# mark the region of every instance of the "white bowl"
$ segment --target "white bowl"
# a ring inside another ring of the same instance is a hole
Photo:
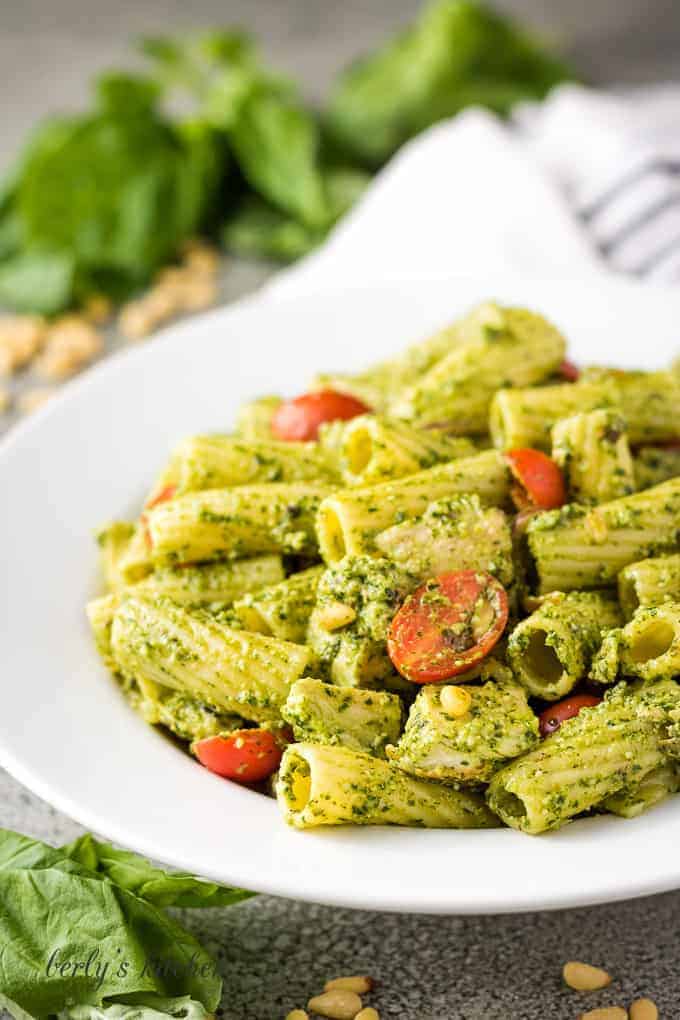
[[[626,366],[663,366],[679,351],[680,291],[667,292],[625,283],[561,284],[512,279],[399,283],[275,300],[259,297],[182,324],[143,347],[111,359],[66,388],[64,394],[17,429],[0,447],[1,641],[0,763],[23,784],[80,822],[111,839],[168,863],[226,883],[302,899],[363,908],[438,913],[484,913],[555,908],[633,897],[680,886],[680,799],[673,798],[634,822],[605,816],[575,823],[552,835],[532,838],[504,829],[474,832],[347,828],[301,833],[285,827],[274,801],[211,775],[133,713],[97,658],[84,616],[84,603],[99,590],[93,530],[105,520],[133,513],[174,443],[189,432],[229,429],[240,401],[266,392],[300,393],[316,369],[352,370],[397,351],[486,297],[531,306],[551,316],[567,332],[575,361],[607,361]]]

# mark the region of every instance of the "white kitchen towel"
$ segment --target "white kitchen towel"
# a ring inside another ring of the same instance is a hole
[[[556,89],[547,101],[518,109],[512,123],[507,124],[486,111],[472,109],[430,129],[406,145],[376,177],[360,202],[342,221],[319,250],[274,278],[268,290],[280,294],[371,280],[436,276],[478,276],[500,271],[574,278],[606,272],[627,272],[659,280],[680,279],[680,87],[669,86],[618,96],[571,85]]]

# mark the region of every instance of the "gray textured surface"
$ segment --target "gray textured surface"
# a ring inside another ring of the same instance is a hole
[[[262,897],[230,909],[187,916],[187,924],[219,955],[225,979],[225,1020],[281,1020],[292,1006],[303,1004],[332,975],[360,971],[372,973],[382,984],[373,999],[383,1018],[411,1020],[572,1020],[585,1008],[628,1001],[641,994],[654,996],[665,1019],[680,1018],[680,980],[677,972],[680,893],[613,906],[555,914],[497,918],[437,919],[351,912]],[[128,36],[171,26],[241,21],[252,26],[277,64],[304,79],[310,96],[321,96],[333,72],[353,54],[374,44],[392,26],[404,21],[418,5],[412,0],[222,0],[197,0],[189,7],[179,0],[120,0],[106,4],[93,0],[7,0],[0,4],[0,65],[2,69],[3,118],[0,128],[0,165],[10,157],[29,123],[47,110],[80,104],[88,74],[120,60]],[[564,38],[586,72],[596,81],[641,81],[675,75],[680,44],[680,10],[676,0],[571,0],[514,0],[500,5],[533,16],[540,26]],[[55,842],[69,841],[80,829],[0,771],[0,824]],[[606,965],[617,978],[611,989],[584,1000],[560,986],[560,964],[575,956]],[[225,301],[256,286],[265,276],[261,268],[225,266],[223,294]]]

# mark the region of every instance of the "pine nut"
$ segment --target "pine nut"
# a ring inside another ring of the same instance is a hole
[[[628,1020],[628,1013],[624,1008],[617,1006],[601,1008],[592,1010],[586,1013],[580,1014],[578,1020]]]
[[[333,631],[341,628],[353,622],[357,616],[356,612],[352,607],[340,602],[330,602],[322,607],[318,615],[318,622],[321,627],[328,631]]]
[[[46,326],[45,320],[39,316],[7,316],[0,318],[0,375],[9,375],[25,367],[39,351],[45,338]]]
[[[632,1003],[629,1010],[630,1020],[658,1020],[659,1013],[656,1005],[651,999],[643,998]]]
[[[216,249],[203,245],[196,245],[186,253],[184,261],[187,268],[200,275],[212,275],[216,273],[219,265],[220,254]]]
[[[87,299],[83,307],[83,313],[89,322],[97,325],[102,324],[108,320],[112,311],[112,305],[110,300],[104,295],[93,295]]]
[[[360,995],[369,992],[373,986],[372,978],[368,976],[346,976],[327,981],[323,989],[327,992],[337,989],[352,991]]]
[[[353,1020],[362,1007],[361,999],[355,992],[337,989],[310,999],[308,1006],[309,1010],[329,1020]]]
[[[568,986],[577,991],[594,991],[608,986],[612,979],[606,971],[581,962],[572,961],[565,964],[563,968],[563,979]]]
[[[122,334],[129,340],[139,340],[149,335],[154,329],[156,324],[152,316],[141,300],[130,302],[122,307],[117,324]]]
[[[24,391],[17,399],[17,405],[18,409],[21,413],[28,414],[36,410],[48,401],[57,391],[57,387],[46,386],[41,387],[37,387]]]
[[[447,685],[441,689],[440,696],[440,703],[442,708],[446,714],[455,718],[460,718],[468,713],[472,700],[471,696],[468,690],[460,686],[454,685]]]
[[[366,1007],[359,1012],[353,1020],[380,1020],[378,1011],[371,1007]]]
[[[288,1013],[285,1020],[309,1020],[307,1012],[301,1009],[294,1009]]]

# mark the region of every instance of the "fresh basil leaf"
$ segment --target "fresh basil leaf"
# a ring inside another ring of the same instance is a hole
[[[371,181],[371,175],[357,168],[340,166],[330,168],[325,171],[324,176],[327,198],[333,222],[341,218],[361,197]]]
[[[156,269],[172,259],[183,239],[199,231],[205,210],[217,188],[216,154],[209,132],[203,131],[200,138],[171,125],[151,108],[151,89],[145,81],[120,75],[101,84],[103,110],[70,122],[48,140],[28,151],[17,187],[16,208],[21,221],[25,247],[66,253],[73,258],[79,277],[126,278],[140,285],[147,283]]]
[[[75,274],[74,260],[67,254],[30,251],[15,253],[0,263],[0,306],[6,306],[18,312],[34,312],[47,315],[57,313],[70,305],[72,299]]]
[[[67,860],[54,866],[0,870],[0,986],[5,996],[36,1018],[59,1012],[74,1003],[101,1004],[107,997],[147,992],[172,997],[186,994],[202,1003],[207,1011],[214,1011],[221,997],[221,982],[211,958],[190,934],[160,909],[99,876],[72,870],[74,862]]]
[[[328,210],[325,198],[323,180],[318,160],[318,131],[312,116],[292,102],[268,90],[255,90],[242,104],[238,116],[229,129],[229,136],[234,153],[243,174],[255,191],[272,203],[312,227],[322,226],[328,219]]]
[[[310,252],[323,240],[326,231],[316,231],[255,197],[249,197],[230,215],[221,232],[222,243],[229,252],[240,257],[267,259],[282,262],[292,261]]]
[[[0,1010],[3,1010],[9,1013],[17,1020],[36,1020],[16,1003],[0,992]]]
[[[100,76],[95,83],[95,95],[98,106],[105,112],[134,116],[147,114],[154,109],[160,95],[160,88],[157,82],[146,76],[112,72]]]
[[[354,63],[340,77],[331,96],[325,123],[332,137],[343,149],[372,168],[381,165],[401,144],[438,120],[449,117],[471,103],[487,105],[504,114],[518,98],[540,98],[555,84],[571,76],[567,68],[512,20],[474,0],[437,0],[426,7],[417,22],[370,56]]]
[[[62,853],[89,870],[105,876],[118,886],[159,907],[224,907],[248,898],[253,894],[199,879],[187,873],[170,873],[154,866],[147,860],[133,853],[96,840],[92,835],[86,834],[62,849]]]
[[[132,997],[137,1001],[114,1002],[106,1003],[99,1006],[83,1005],[72,1006],[58,1014],[58,1020],[165,1020],[169,1017],[179,1020],[211,1020],[211,1016],[201,1003],[184,996],[170,999],[151,995]]]

